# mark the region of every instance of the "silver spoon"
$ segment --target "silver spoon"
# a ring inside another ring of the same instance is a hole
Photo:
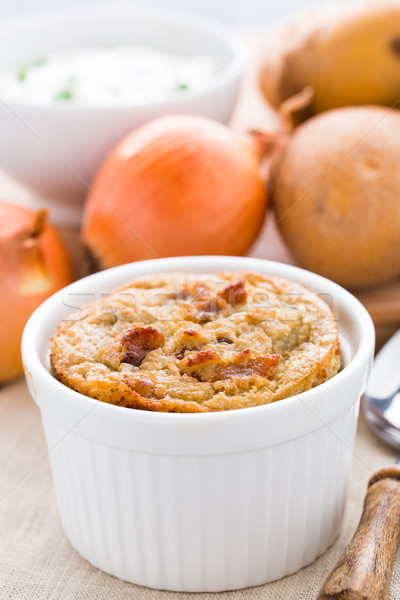
[[[369,426],[383,441],[400,451],[400,329],[383,347],[376,357],[370,379],[362,401],[362,409]]]
[[[364,509],[356,532],[324,583],[317,600],[385,600],[388,595],[395,554],[400,538],[400,461],[395,465],[381,469],[370,478],[364,502]],[[376,356],[367,389],[362,401],[362,408],[367,421],[374,432],[387,443],[400,451],[400,329],[385,345]]]

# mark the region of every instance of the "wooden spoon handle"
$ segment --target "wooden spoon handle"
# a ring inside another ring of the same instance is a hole
[[[317,600],[385,600],[388,594],[394,559],[400,536],[400,467],[394,466],[383,469],[374,474],[369,481],[362,515],[356,532],[331,572],[326,579],[318,596]]]

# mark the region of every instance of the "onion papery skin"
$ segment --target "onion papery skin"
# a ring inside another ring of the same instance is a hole
[[[83,240],[104,268],[133,261],[171,256],[214,254],[242,255],[254,243],[263,221],[267,203],[266,187],[259,170],[260,154],[257,144],[250,138],[240,138],[227,127],[206,118],[176,115],[157,119],[132,132],[119,143],[106,158],[93,182],[86,201],[83,222]]]
[[[45,215],[38,219],[39,214],[22,207],[0,202],[0,385],[22,374],[20,347],[23,329],[31,313],[48,297],[72,281],[72,271],[70,262],[63,243],[54,227],[48,223]]]

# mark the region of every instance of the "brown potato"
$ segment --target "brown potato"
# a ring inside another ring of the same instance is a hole
[[[344,106],[369,104],[391,106],[399,102],[400,94],[400,2],[392,0],[358,3],[340,7],[336,6],[318,8],[295,19],[293,23],[272,35],[265,50],[266,57],[259,76],[260,86],[266,98],[273,106],[278,107],[283,101],[302,90],[306,85],[314,88],[314,100],[306,117],[330,109]]]
[[[330,278],[346,286],[356,288],[378,284],[392,280],[400,275],[400,113],[386,108],[370,106],[342,108],[326,112],[312,118],[297,128],[282,152],[275,171],[273,196],[277,222],[287,244],[294,256],[307,268]]]

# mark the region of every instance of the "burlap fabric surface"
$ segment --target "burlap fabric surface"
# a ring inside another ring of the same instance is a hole
[[[267,585],[234,592],[202,594],[162,592],[139,587],[119,580],[100,571],[81,558],[71,547],[63,532],[57,512],[45,442],[38,408],[30,398],[24,382],[20,381],[0,390],[0,599],[9,600],[187,600],[194,598],[205,600],[262,600],[315,599],[323,581],[355,530],[360,516],[367,481],[373,471],[394,461],[396,454],[375,439],[361,418],[354,455],[352,477],[344,521],[340,536],[331,549],[310,566],[291,576]],[[400,598],[400,560],[395,565],[390,596],[392,600]]]

